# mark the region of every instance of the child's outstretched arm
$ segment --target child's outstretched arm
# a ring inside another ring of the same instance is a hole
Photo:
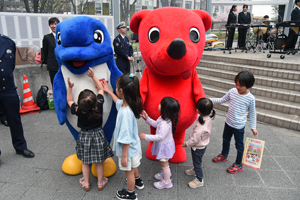
[[[101,83],[97,78],[94,73],[93,69],[92,69],[90,66],[87,74],[90,78],[91,77],[95,84],[97,89],[98,89],[98,94],[102,94],[103,96],[104,92],[103,87]]]
[[[210,98],[210,100],[211,100],[213,104],[222,104],[230,100],[230,92],[232,91],[228,91],[222,98]]]
[[[70,82],[70,78],[68,76],[68,83],[67,98],[67,102],[70,108],[73,103],[74,103],[72,95],[72,88],[74,85],[75,84]]]
[[[103,87],[104,92],[108,93],[112,98],[115,103],[120,99],[109,89],[108,85],[109,84],[105,81],[101,83]]]

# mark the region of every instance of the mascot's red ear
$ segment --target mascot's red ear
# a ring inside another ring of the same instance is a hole
[[[200,16],[200,17],[203,21],[205,27],[205,31],[207,31],[211,28],[212,24],[212,20],[211,17],[208,12],[207,12],[203,10],[198,10],[200,9],[196,10],[197,9],[193,10],[192,11],[194,12]]]
[[[138,34],[138,30],[141,20],[150,12],[152,11],[150,10],[145,9],[141,10],[135,13],[134,14],[131,19],[130,24],[130,28],[134,33]]]

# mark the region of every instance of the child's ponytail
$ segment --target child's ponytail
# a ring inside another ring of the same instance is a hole
[[[210,116],[210,118],[214,119],[215,117],[216,112],[215,111],[213,108]]]
[[[162,119],[167,120],[167,119],[171,121],[172,123],[172,131],[173,135],[175,133],[179,117],[180,107],[180,106],[179,102],[175,99],[171,97],[164,97],[161,101],[160,103],[161,107],[161,115]]]
[[[139,81],[138,77],[132,75],[132,74],[130,75],[123,75],[118,78],[117,83],[118,88],[123,90],[123,92],[124,98],[127,103],[133,112],[136,118],[139,119],[140,117],[140,115],[141,111],[142,113],[143,107],[141,100],[140,90],[139,85]]]
[[[203,118],[202,114],[201,114],[198,119],[199,122],[202,126],[205,122],[203,119]]]

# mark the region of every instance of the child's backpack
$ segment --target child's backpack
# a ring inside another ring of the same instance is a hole
[[[47,95],[48,87],[44,85],[42,85],[37,94],[36,100],[36,104],[40,107],[40,110],[48,110],[49,108],[47,100]]]

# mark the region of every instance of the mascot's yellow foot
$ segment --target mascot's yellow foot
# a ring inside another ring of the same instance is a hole
[[[67,174],[70,175],[77,175],[81,173],[82,173],[82,161],[78,159],[77,154],[72,154],[74,155],[71,155],[65,159],[62,165],[62,171]]]
[[[67,174],[70,175],[77,175],[81,173],[82,173],[82,161],[78,159],[77,154],[73,154],[66,158],[62,165],[62,171]],[[116,165],[112,158],[108,158],[103,162],[104,170],[103,176],[106,177],[112,176],[116,171]],[[95,164],[92,164],[91,171],[94,176],[97,177],[96,166]]]
[[[113,159],[110,157],[111,158],[107,158],[103,163],[104,171],[103,176],[105,177],[109,177],[113,175],[116,171],[116,165]],[[95,162],[93,165],[92,163],[91,171],[94,176],[97,177],[96,166]]]

